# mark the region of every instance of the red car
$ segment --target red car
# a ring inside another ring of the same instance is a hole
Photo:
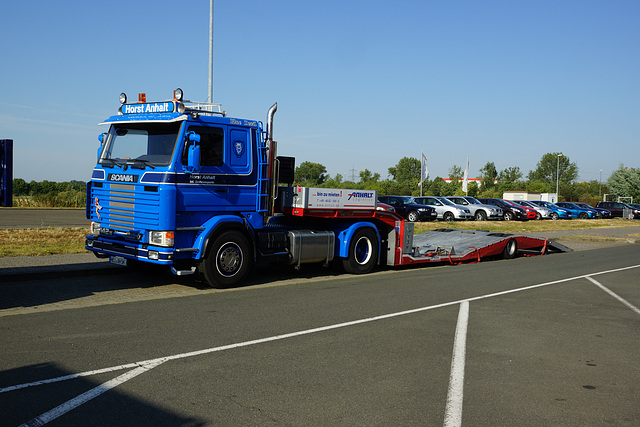
[[[522,209],[525,210],[527,215],[526,218],[528,220],[537,218],[537,212],[532,208],[522,205],[513,202],[509,200],[503,200],[507,203],[514,206]]]

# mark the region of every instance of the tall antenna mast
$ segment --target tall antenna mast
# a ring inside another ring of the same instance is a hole
[[[210,5],[209,28],[209,76],[208,89],[209,95],[208,102],[212,104],[214,100],[213,96],[214,94],[213,87],[213,18],[214,0],[210,0]]]

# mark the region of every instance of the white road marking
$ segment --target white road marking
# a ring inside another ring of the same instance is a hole
[[[43,425],[56,417],[43,422],[40,418],[48,414],[52,414],[60,408],[68,409],[55,416],[57,417],[105,392],[118,385],[167,361],[185,358],[275,341],[312,334],[325,331],[397,317],[460,304],[461,308],[464,303],[468,307],[469,302],[476,301],[528,290],[534,289],[585,278],[589,280],[593,276],[623,271],[640,267],[640,265],[631,266],[562,279],[510,290],[498,292],[460,300],[367,318],[290,333],[190,352],[184,353],[96,370],[34,382],[7,387],[0,389],[1,393],[38,385],[52,383],[97,374],[132,368],[134,369],[111,380],[62,404],[48,412],[28,422],[24,426]]]
[[[462,423],[462,411],[464,380],[467,330],[469,314],[469,301],[463,301],[460,306],[454,341],[449,385],[445,411],[444,424],[445,427],[459,427]]]
[[[108,381],[62,404],[20,426],[21,427],[41,426],[61,416],[92,399],[121,384],[161,364],[162,362],[144,364],[115,378]]]
[[[612,291],[594,279],[590,277],[586,277],[586,278],[604,291],[625,305],[631,309],[631,310],[640,315],[640,309],[629,302]]]

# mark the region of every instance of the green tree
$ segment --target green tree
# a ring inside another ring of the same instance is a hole
[[[421,164],[419,160],[415,158],[411,157],[403,157],[397,164],[395,167],[388,168],[388,171],[395,181],[400,183],[405,182],[410,182],[414,181],[418,182],[420,178],[421,168]]]
[[[24,196],[29,195],[29,185],[24,179],[20,178],[15,178],[17,179],[13,179],[13,195],[18,196]]]
[[[453,165],[449,170],[448,178],[453,181],[455,180],[456,181],[463,178],[464,174],[462,167],[455,165]]]
[[[498,181],[501,183],[514,183],[522,178],[523,175],[518,166],[510,167],[503,170],[498,174]]]
[[[498,172],[494,163],[492,162],[488,162],[479,170],[480,174],[480,178],[482,178],[482,191],[484,191],[492,188],[495,186],[495,182],[498,177]]]
[[[360,182],[365,184],[369,183],[373,183],[377,182],[380,178],[380,174],[378,173],[373,173],[367,169],[363,170],[365,171],[360,171],[359,174],[360,178]]]
[[[398,184],[395,188],[399,191],[391,194],[408,195],[415,191],[419,191],[417,185],[420,180],[421,174],[421,164],[418,159],[410,157],[403,157],[397,164],[396,166],[388,168],[389,175],[393,176],[393,181]]]
[[[327,171],[325,166],[321,164],[305,161],[300,164],[294,171],[294,183],[307,186],[320,186],[327,178]]]
[[[640,170],[632,168],[625,168],[623,164],[620,164],[619,168],[611,174],[607,182],[609,192],[614,198],[621,197],[633,197],[634,201],[640,200]]]
[[[539,180],[555,186],[559,170],[559,177],[558,181],[568,183],[574,181],[578,175],[578,168],[576,163],[571,163],[568,156],[563,155],[560,153],[545,153],[537,164],[536,169],[529,172],[528,177],[529,181]]]

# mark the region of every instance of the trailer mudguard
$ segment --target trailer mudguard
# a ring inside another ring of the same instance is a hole
[[[374,230],[378,239],[379,249],[381,246],[381,237],[377,227],[371,222],[358,222],[350,224],[346,224],[349,225],[345,228],[334,230],[336,237],[336,257],[347,258],[349,255],[349,248],[352,237],[357,230],[361,228],[370,228]]]
[[[217,231],[228,227],[237,229],[246,230],[245,221],[242,217],[231,215],[218,215],[207,220],[201,227],[205,229],[199,234],[194,243],[193,248],[197,249],[195,259],[202,259],[204,255],[209,238],[217,232]]]

